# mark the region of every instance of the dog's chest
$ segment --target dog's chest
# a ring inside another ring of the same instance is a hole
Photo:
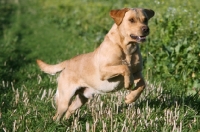
[[[119,77],[115,77],[111,79],[105,80],[100,82],[100,84],[97,89],[98,89],[98,91],[102,93],[113,92],[118,90],[122,88],[124,84],[124,81],[122,76],[117,76]]]

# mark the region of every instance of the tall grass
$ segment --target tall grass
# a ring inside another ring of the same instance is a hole
[[[155,0],[150,2],[146,0],[134,2],[130,1],[94,1],[90,0],[78,1],[73,1],[69,0],[65,1],[43,0],[10,1],[0,0],[0,68],[0,131],[81,131],[93,132],[106,131],[114,132],[123,131],[127,132],[138,131],[175,131],[179,132],[184,131],[200,131],[200,119],[199,78],[199,65],[200,61],[199,52],[199,14],[198,7],[199,1],[195,0],[189,1],[184,0],[168,1]],[[69,120],[58,123],[52,121],[52,117],[55,113],[53,98],[56,88],[56,76],[51,76],[41,72],[36,65],[35,60],[39,58],[44,60],[49,63],[56,63],[82,53],[93,51],[99,45],[110,28],[113,22],[109,15],[109,10],[124,7],[143,7],[155,10],[156,14],[149,23],[151,29],[151,33],[147,42],[141,46],[144,59],[144,74],[147,81],[147,87],[139,100],[129,106],[124,103],[124,98],[128,91],[123,90],[119,92],[96,96],[92,99],[72,116]]]

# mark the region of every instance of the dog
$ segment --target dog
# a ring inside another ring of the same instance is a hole
[[[134,8],[125,8],[123,9],[111,10],[110,15],[115,22],[110,30],[106,35],[103,41],[97,49],[92,52],[80,55],[70,59],[54,65],[50,65],[38,59],[37,63],[42,71],[51,74],[56,74],[57,72],[61,72],[57,80],[58,82],[58,86],[55,97],[56,107],[57,105],[57,111],[53,119],[54,120],[59,121],[65,112],[65,118],[68,119],[75,111],[87,102],[89,98],[92,98],[94,94],[98,94],[112,92],[116,91],[124,87],[130,90],[130,92],[125,98],[125,103],[129,104],[137,100],[140,95],[145,87],[145,81],[142,75],[142,57],[140,51],[139,44],[145,41],[150,31],[148,25],[148,20],[154,16],[154,11],[150,9]],[[132,90],[133,84],[134,82],[134,87]],[[71,99],[75,96],[74,100]]]

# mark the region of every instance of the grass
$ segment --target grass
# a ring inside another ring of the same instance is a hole
[[[54,88],[44,89],[39,90],[35,96],[33,100],[30,94],[25,86],[21,90],[13,87],[11,92],[13,96],[12,105],[12,110],[8,110],[6,113],[10,119],[5,119],[4,115],[2,115],[3,121],[2,127],[4,131],[12,130],[13,131],[83,131],[128,131],[126,132],[135,131],[195,131],[199,129],[199,116],[197,115],[198,107],[194,106],[199,103],[195,96],[187,96],[181,95],[171,94],[171,91],[165,91],[161,85],[151,84],[148,81],[147,89],[139,100],[134,104],[128,105],[124,104],[124,98],[127,93],[126,91],[121,91],[113,94],[99,95],[94,98],[87,103],[83,108],[79,110],[67,121],[61,121],[60,123],[56,123],[52,121],[52,116],[55,112],[54,107],[52,100],[55,90]],[[38,85],[41,85],[42,80],[38,80]]]
[[[199,1],[195,0],[189,1],[183,0],[171,1],[165,1],[157,0],[150,2],[146,0],[137,2],[123,1],[102,1],[96,2],[91,0],[79,1],[56,1],[52,0],[34,1],[28,0],[2,1],[0,3],[0,78],[0,131],[61,131],[114,132],[123,131],[127,132],[138,131],[154,131],[195,132],[200,131],[200,100],[198,90],[200,89],[199,82],[199,65],[200,61],[199,34],[199,11],[198,7]],[[56,76],[51,76],[41,72],[34,61],[39,58],[49,63],[57,63],[63,60],[68,59],[76,55],[92,51],[99,45],[110,28],[113,22],[108,14],[109,10],[124,7],[143,7],[153,9],[156,13],[155,17],[149,23],[151,29],[151,33],[147,42],[141,46],[144,59],[144,74],[147,81],[147,87],[139,100],[133,104],[127,106],[124,102],[124,98],[128,91],[123,90],[118,92],[102,95],[98,95],[79,110],[68,120],[55,123],[52,118],[56,111],[53,102],[53,98],[56,88]]]

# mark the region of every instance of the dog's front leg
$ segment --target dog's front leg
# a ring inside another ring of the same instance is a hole
[[[105,66],[100,68],[100,79],[102,80],[106,80],[114,77],[120,75],[124,76],[124,86],[125,88],[129,88],[132,84],[132,80],[130,79],[131,77],[131,73],[129,67],[126,65],[118,65],[116,66]]]
[[[139,73],[135,74],[134,77],[135,88],[130,92],[131,93],[127,95],[125,101],[128,105],[129,104],[137,100],[140,96],[144,89],[146,84],[145,85],[145,81],[140,71]]]

